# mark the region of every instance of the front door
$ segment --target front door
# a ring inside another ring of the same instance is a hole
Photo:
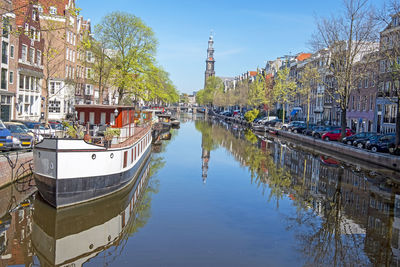
[[[10,120],[10,114],[11,116],[10,112],[11,111],[10,109],[10,105],[6,105],[2,104],[4,105],[0,105],[0,119],[4,122],[6,122]]]

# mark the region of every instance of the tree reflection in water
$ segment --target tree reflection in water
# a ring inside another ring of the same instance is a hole
[[[307,258],[305,266],[364,266],[368,265],[383,266],[398,265],[400,252],[400,196],[398,179],[379,175],[374,172],[364,170],[319,154],[307,152],[299,149],[297,145],[289,143],[273,137],[269,140],[265,138],[260,139],[250,131],[246,131],[237,125],[229,125],[223,121],[195,121],[196,129],[202,133],[202,148],[211,151],[221,146],[229,151],[242,166],[247,167],[251,174],[251,182],[261,188],[263,193],[268,192],[268,202],[275,201],[277,209],[282,198],[289,197],[296,208],[296,213],[288,215],[283,215],[287,225],[287,230],[294,231],[298,242],[294,245]]]

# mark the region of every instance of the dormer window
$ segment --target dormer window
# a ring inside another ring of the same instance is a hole
[[[57,8],[52,6],[51,8],[50,6],[50,14],[55,15],[57,14]]]

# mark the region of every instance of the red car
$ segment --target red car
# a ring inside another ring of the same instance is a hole
[[[340,139],[341,133],[341,129],[334,129],[322,135],[322,139],[326,141],[336,141]],[[350,129],[347,128],[346,131],[346,137],[349,136],[354,135],[354,132]]]

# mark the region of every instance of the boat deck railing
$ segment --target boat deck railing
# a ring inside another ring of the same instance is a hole
[[[145,124],[128,129],[121,129],[121,135],[118,137],[114,137],[112,141],[111,148],[118,148],[127,146],[134,143],[140,139],[147,132],[151,129],[151,123],[147,123]]]

